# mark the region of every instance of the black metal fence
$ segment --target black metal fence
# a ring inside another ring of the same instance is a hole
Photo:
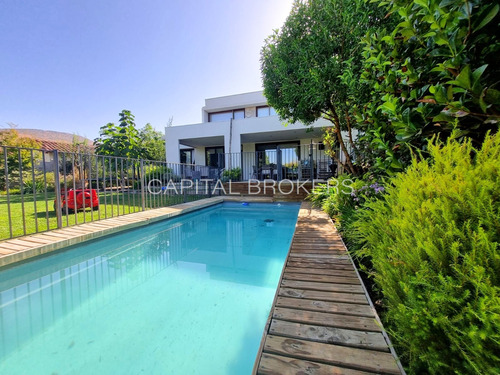
[[[97,155],[0,146],[0,240],[12,238],[69,226],[182,203],[225,193],[224,189],[218,189],[221,183],[229,181],[272,180],[283,181],[325,180],[343,172],[327,154],[321,144],[285,147],[253,152],[216,154],[206,165],[185,164]]]
[[[84,154],[0,146],[0,239],[6,239],[118,216],[195,200],[211,196],[214,182],[209,180],[192,182],[187,179],[186,173],[195,167],[190,165],[89,154]]]
[[[323,144],[312,144],[282,148],[278,146],[274,149],[262,151],[218,154],[210,161],[210,166],[200,167],[208,169],[205,173],[197,174],[210,179],[209,169],[213,169],[212,175],[218,175],[222,180],[243,181],[272,179],[278,181],[286,179],[294,181],[315,180],[326,180],[344,171],[326,152]]]

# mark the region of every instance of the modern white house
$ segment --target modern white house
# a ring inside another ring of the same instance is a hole
[[[328,121],[321,119],[314,123],[311,128],[299,123],[287,124],[281,120],[272,107],[268,105],[262,91],[206,99],[201,115],[202,122],[197,124],[165,127],[167,162],[194,164],[222,170],[232,170],[240,167],[241,180],[271,178],[327,178],[330,170],[331,160],[325,153],[321,140],[323,128],[331,125]],[[201,177],[209,177],[208,168],[205,172],[201,169]]]

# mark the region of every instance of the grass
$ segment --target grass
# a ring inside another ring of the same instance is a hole
[[[10,195],[10,224],[9,220],[9,207],[6,195],[0,195],[0,241],[11,238],[10,225],[12,228],[12,238],[49,230],[57,229],[57,219],[54,206],[55,193],[40,193],[35,195]],[[133,193],[103,192],[99,194],[99,209],[92,211],[90,208],[66,215],[64,210],[62,218],[62,226],[65,227],[136,212],[142,211],[141,195]],[[162,207],[183,203],[184,197],[180,195],[173,196],[163,195],[146,195],[146,209]],[[186,197],[189,202],[203,197],[187,195]]]

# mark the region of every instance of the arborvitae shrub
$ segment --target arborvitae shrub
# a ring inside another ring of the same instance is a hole
[[[450,142],[443,146],[430,144],[431,159],[414,163],[410,168],[393,179],[393,185],[386,189],[385,199],[369,202],[359,213],[355,224],[358,240],[365,245],[360,254],[372,263],[374,280],[384,297],[387,311],[384,319],[399,352],[410,373],[455,374],[500,374],[500,368],[500,155],[500,135],[486,138],[480,150],[474,150],[470,143]]]

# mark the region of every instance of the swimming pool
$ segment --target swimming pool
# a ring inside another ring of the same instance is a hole
[[[245,374],[251,371],[287,252],[291,242],[300,204],[253,204],[226,203],[89,243],[0,272],[0,374]]]

